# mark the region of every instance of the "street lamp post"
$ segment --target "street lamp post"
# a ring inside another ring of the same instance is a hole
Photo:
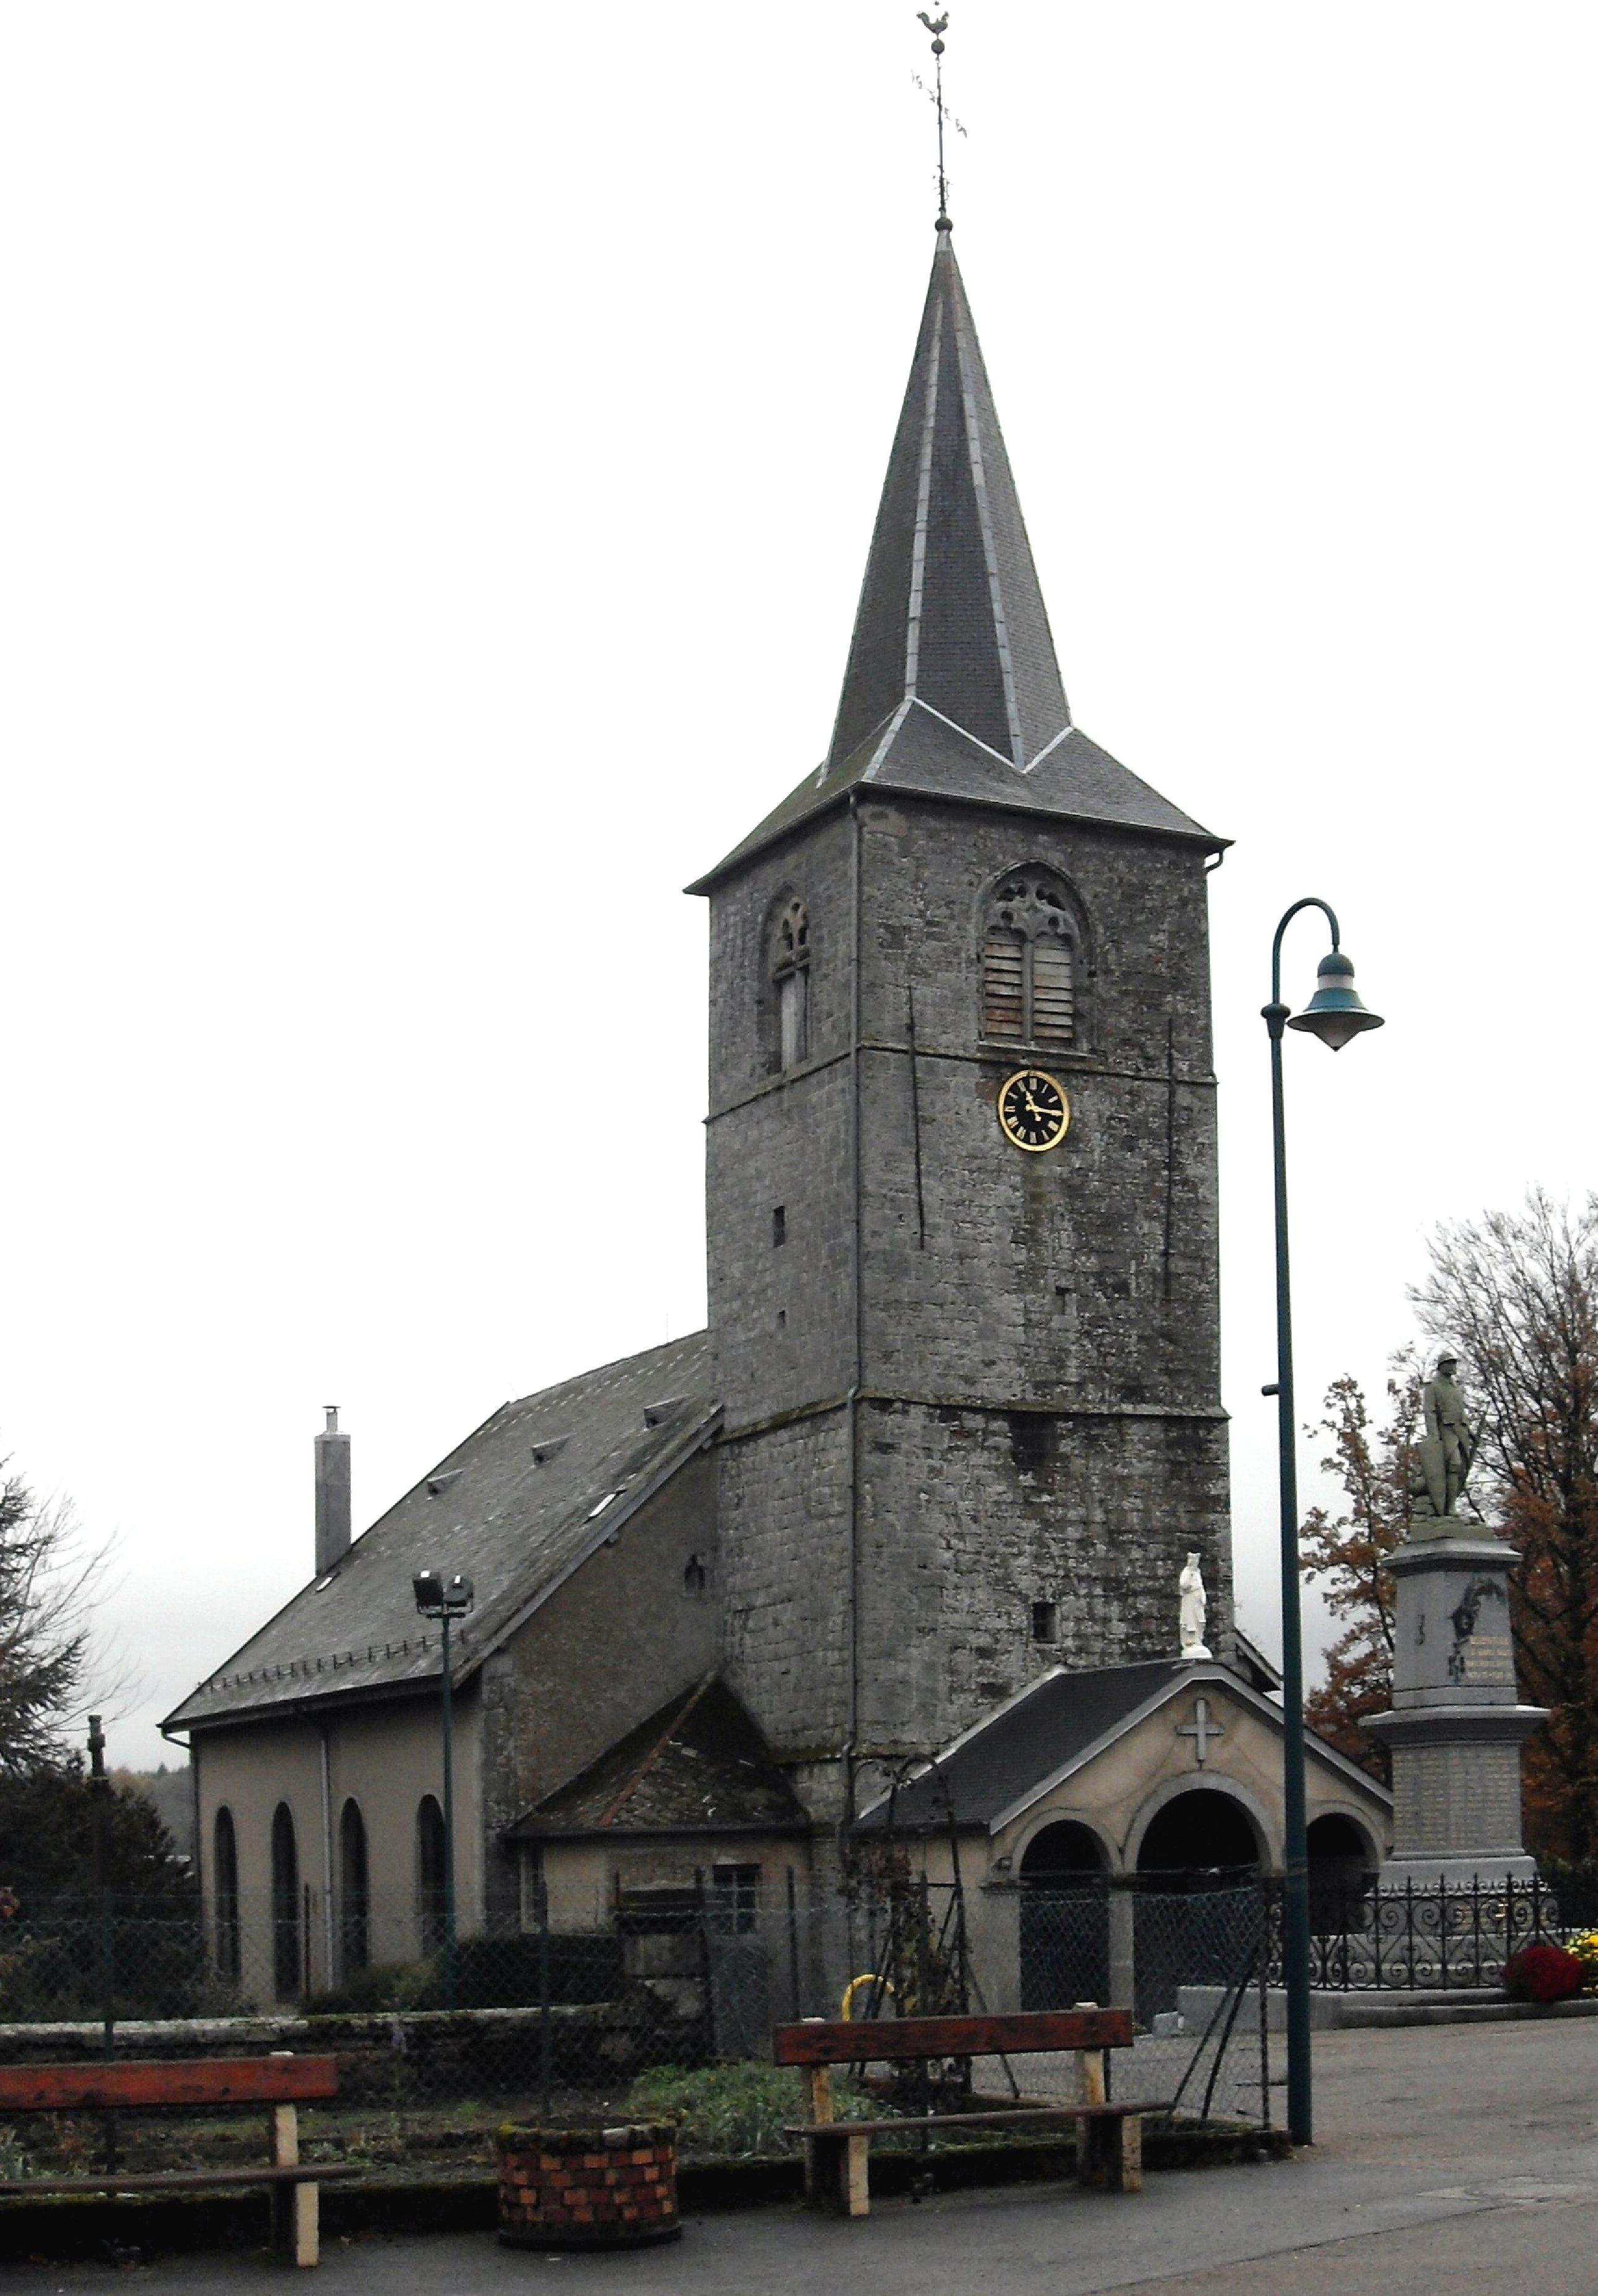
[[[1274,1387],[1263,1390],[1278,1402],[1283,1672],[1283,1746],[1285,1886],[1283,1952],[1288,2046],[1288,2132],[1293,2144],[1309,2144],[1313,2135],[1310,2024],[1310,1943],[1306,1801],[1306,1770],[1298,1512],[1282,1046],[1287,1026],[1315,1035],[1333,1051],[1383,1021],[1362,1004],[1354,987],[1353,964],[1340,952],[1338,920],[1328,904],[1308,896],[1290,906],[1276,929],[1272,951],[1272,999],[1263,1011],[1271,1041],[1278,1371]],[[1281,949],[1286,927],[1300,909],[1320,908],[1330,924],[1332,948],[1318,968],[1316,989],[1304,1013],[1292,1016],[1281,996]]]
[[[474,1600],[474,1587],[471,1578],[457,1573],[446,1579],[430,1570],[415,1576],[413,1584],[417,1610],[422,1616],[440,1620],[442,1646],[441,1702],[444,1849],[443,1868],[444,1987],[446,2008],[452,2010],[456,2006],[457,1977],[452,1722],[451,1623],[469,1613]]]

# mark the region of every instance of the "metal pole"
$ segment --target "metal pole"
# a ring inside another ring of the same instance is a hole
[[[1277,927],[1273,947],[1271,1003],[1262,1009],[1271,1042],[1275,1239],[1280,1525],[1283,1666],[1283,1778],[1284,1839],[1283,1971],[1287,2033],[1287,2120],[1290,2141],[1299,2145],[1313,2142],[1310,2010],[1310,1938],[1306,1807],[1306,1765],[1299,1559],[1283,1087],[1282,1047],[1290,1009],[1280,998],[1281,946],[1287,925],[1301,908],[1318,907],[1329,920],[1334,950],[1341,939],[1336,916],[1326,904],[1311,896],[1290,906]]]
[[[1284,1953],[1287,2037],[1287,2114],[1290,2139],[1299,2145],[1313,2142],[1306,1776],[1299,1538],[1282,1046],[1287,1008],[1275,1002],[1265,1011],[1271,1038],[1274,1171],[1280,1522],[1283,1655]]]
[[[450,1618],[447,1610],[442,1616],[442,1669],[441,1693],[444,1841],[443,1908],[444,1929],[444,1987],[446,2009],[455,2009],[457,1981],[452,1725]]]
[[[107,2058],[114,2054],[114,1980],[111,1910],[106,1834],[107,1798],[111,1790],[104,1762],[105,1742],[101,1715],[90,1715],[87,1742],[90,1764],[92,1839],[97,1916],[99,1973],[102,2022],[102,2048]]]
[[[90,1758],[91,1808],[94,1866],[97,1907],[99,1971],[102,2020],[102,2047],[107,2059],[113,2057],[115,2020],[113,1922],[109,1871],[109,1848],[106,1831],[107,1803],[111,1787],[104,1763],[105,1741],[101,1715],[90,1715],[87,1743]],[[106,2174],[114,2174],[118,2165],[119,2126],[116,2112],[108,2110],[102,2117],[103,2163]]]
[[[539,1849],[537,1888],[539,1930],[538,1962],[540,2016],[540,2108],[542,2120],[547,2124],[552,2112],[552,2044],[550,1939],[548,1884],[543,1853]]]

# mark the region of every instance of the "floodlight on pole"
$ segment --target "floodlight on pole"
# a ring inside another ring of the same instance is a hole
[[[475,1600],[471,1578],[457,1572],[446,1578],[437,1571],[426,1569],[414,1576],[413,1587],[418,1614],[441,1623],[441,1734],[444,1843],[443,1874],[443,1946],[445,2006],[452,2011],[456,2005],[457,1975],[452,1722],[451,1623],[470,1612]]]

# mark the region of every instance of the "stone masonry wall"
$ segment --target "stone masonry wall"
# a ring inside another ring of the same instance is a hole
[[[709,1451],[692,1456],[544,1603],[486,1669],[482,1688],[481,1787],[488,1917],[513,1927],[520,1915],[520,1878],[514,1860],[501,1843],[502,1830],[717,1664],[719,1577],[716,1515],[717,1464]],[[574,1666],[572,1653],[615,1652],[614,1665]],[[707,1575],[699,1592],[691,1591],[685,1567],[695,1557]]]
[[[943,1742],[1046,1663],[1089,1665],[1169,1654],[1176,1644],[1176,1577],[1190,1546],[1204,1554],[1215,1644],[1231,1632],[1226,1437],[1219,1402],[1217,1208],[1204,856],[1160,840],[996,811],[872,797],[861,805],[862,1046],[859,1062],[864,1357],[858,1455],[861,1748],[925,1748]],[[725,1650],[733,1683],[784,1750],[836,1748],[847,1734],[849,1564],[847,1412],[762,1423],[845,1395],[855,1366],[848,1028],[852,824],[841,815],[758,857],[714,894],[709,1199],[712,1322],[730,1438],[720,1452]],[[984,900],[997,878],[1024,862],[1045,862],[1067,879],[1086,925],[1078,960],[1079,1043],[1037,1056],[1071,1096],[1072,1127],[1058,1150],[1030,1157],[1004,1142],[995,1119],[998,1086],[1030,1053],[981,1041],[979,955]],[[762,1004],[766,921],[794,891],[808,904],[813,952],[811,1063],[773,1079]],[[1031,1605],[1057,1604],[1058,1642],[1035,1642]],[[786,1242],[773,1247],[770,1210],[786,1206]],[[917,1047],[913,1092],[908,1021],[913,989]]]
[[[718,1454],[720,1522],[724,1593],[724,1669],[730,1685],[759,1720],[775,1751],[791,1760],[837,1749],[848,1734],[848,1411],[837,1408],[753,1438],[723,1443]]]
[[[844,1392],[852,1376],[853,1345],[849,1029],[851,1009],[851,828],[835,819],[816,831],[799,855],[780,855],[752,870],[735,898],[717,898],[712,904],[710,964],[710,1111],[707,1136],[708,1266],[710,1330],[717,1354],[718,1391],[729,1430]],[[773,919],[796,890],[810,911],[809,1059],[784,1077],[772,1070],[770,955]],[[783,1207],[788,1241],[773,1244],[773,1212]]]
[[[1229,1587],[1225,1428],[1212,1420],[1083,1414],[1053,1420],[1048,1449],[1017,1454],[1016,1431],[1006,1413],[880,1401],[863,1412],[861,1514],[862,1645],[861,1742],[888,1755],[933,1750],[1050,1665],[1090,1668],[1175,1653],[1176,1581],[1190,1546],[1204,1554],[1211,1588]],[[1058,1640],[1034,1640],[1033,1604],[1054,1603]]]

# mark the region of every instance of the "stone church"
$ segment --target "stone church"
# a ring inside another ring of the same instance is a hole
[[[1232,1621],[1226,1417],[1220,1405],[1216,1115],[1208,961],[1207,882],[1225,846],[1073,725],[991,391],[948,229],[943,228],[887,471],[830,746],[816,770],[689,890],[709,906],[709,1330],[501,1406],[357,1540],[348,1538],[347,1437],[319,1438],[316,1577],[168,1718],[194,1753],[205,1886],[224,1964],[237,1971],[251,1905],[274,1906],[280,1992],[333,1977],[342,1939],[393,1959],[429,1944],[442,1883],[439,1636],[414,1603],[412,1575],[434,1566],[471,1574],[476,1604],[455,1633],[455,1881],[463,1929],[517,1927],[541,1887],[569,1906],[707,1874],[733,1890],[827,1874],[847,1829],[881,1824],[890,1785],[913,1818],[935,1755],[970,1876],[999,1893],[1058,1870],[1280,1864],[1280,1727],[1271,1671]],[[1309,1806],[1322,1857],[1373,1867],[1389,1838],[1388,1798],[1329,1747],[1312,1747]],[[1190,1552],[1201,1558],[1214,1657],[1179,1658],[1176,1579]]]

